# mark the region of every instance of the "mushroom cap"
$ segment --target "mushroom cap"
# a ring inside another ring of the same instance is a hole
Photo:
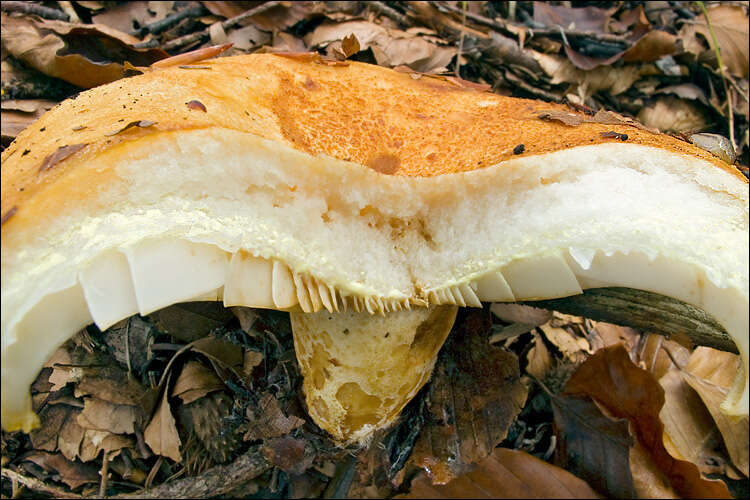
[[[137,311],[144,314],[174,302],[209,298],[242,305],[308,311],[346,307],[378,313],[434,304],[478,305],[480,301],[555,298],[596,286],[627,286],[669,295],[709,310],[736,340],[747,373],[748,297],[748,181],[733,167],[689,143],[644,129],[610,114],[590,118],[558,105],[488,94],[454,80],[402,73],[356,62],[331,64],[311,58],[264,54],[229,57],[200,63],[208,69],[168,67],[92,89],[56,106],[25,131],[2,153],[2,421],[5,428],[32,427],[28,388],[45,359],[76,330],[93,321],[103,328]],[[743,375],[725,403],[727,411],[747,414],[747,375]]]

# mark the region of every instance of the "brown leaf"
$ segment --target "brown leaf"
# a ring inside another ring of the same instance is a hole
[[[624,62],[653,62],[665,55],[670,55],[676,52],[676,47],[677,38],[673,35],[665,31],[657,30],[652,30],[640,38],[628,49],[621,55]]]
[[[500,303],[498,302],[491,305],[490,310],[493,315],[508,323],[523,323],[535,326],[541,325],[551,320],[553,315],[551,311],[526,305],[511,303]]]
[[[577,126],[583,123],[583,116],[578,114],[556,110],[550,110],[548,111],[544,111],[538,114],[537,117],[542,120],[549,121],[558,121],[570,126]]]
[[[55,101],[39,99],[24,99],[22,100],[6,100],[2,101],[2,119],[1,124],[3,145],[11,141],[23,130],[28,127],[37,120],[40,116],[53,107],[56,103]]]
[[[248,424],[248,429],[244,436],[245,441],[280,437],[303,425],[305,421],[293,415],[289,417],[285,416],[282,411],[276,398],[269,393],[265,393],[260,399],[256,407],[248,407],[247,412]]]
[[[749,45],[750,39],[747,14],[744,7],[737,5],[718,5],[708,9],[708,19],[716,36],[723,63],[727,66],[729,72],[739,77],[748,77],[750,53]],[[702,13],[699,17],[685,22],[678,35],[687,51],[700,56],[706,50],[704,44],[698,40],[698,34],[707,42],[710,50],[714,51],[714,43],[705,17]]]
[[[592,322],[593,327],[590,331],[589,340],[593,351],[597,351],[601,348],[618,344],[623,344],[627,349],[629,353],[638,347],[641,336],[639,332],[629,327],[624,327],[603,322]]]
[[[432,72],[437,69],[446,67],[457,51],[454,47],[439,46],[426,40],[418,35],[398,30],[392,30],[367,21],[351,21],[340,23],[326,22],[320,25],[311,33],[303,37],[306,44],[309,48],[327,47],[334,42],[340,42],[349,35],[355,35],[362,51],[371,48],[379,65],[392,67],[406,65],[420,72]]]
[[[112,6],[92,17],[92,21],[97,24],[105,25],[126,33],[131,31],[135,25],[139,26],[143,26],[162,19],[166,16],[166,12],[158,12],[162,15],[153,15],[149,8],[149,2],[136,0]]]
[[[585,480],[596,489],[610,496],[622,498],[631,498],[636,495],[629,463],[629,451],[634,441],[628,429],[628,422],[624,419],[611,418],[605,415],[594,401],[587,398],[560,395],[552,398],[554,419],[558,434],[558,449],[556,463],[560,466]]]
[[[552,359],[546,346],[543,340],[539,334],[535,332],[533,333],[534,343],[527,353],[526,357],[527,363],[526,372],[543,381],[551,369],[552,363]]]
[[[488,345],[488,339],[491,323],[488,311],[467,311],[466,316],[456,324],[454,335],[450,336],[440,355],[427,396],[430,403],[428,409],[429,417],[415,445],[410,462],[426,469],[435,483],[444,483],[466,471],[468,464],[481,460],[490,454],[496,445],[504,439],[511,424],[522,408],[527,396],[527,388],[521,383],[518,362],[515,355],[500,348]]]
[[[721,411],[720,406],[733,382],[740,365],[739,356],[707,347],[702,346],[695,349],[684,374],[685,380],[698,394],[713,418],[720,432],[733,463],[745,476],[749,476],[748,416],[735,417],[729,416]]]
[[[58,163],[66,159],[78,151],[85,147],[87,143],[77,144],[61,146],[53,153],[45,157],[39,169],[39,173],[45,171],[53,167]]]
[[[59,474],[60,480],[66,484],[73,490],[85,484],[96,483],[100,481],[99,471],[96,467],[69,460],[60,454],[54,454],[42,452],[36,452],[24,456],[23,460],[31,462],[37,465],[46,471]]]
[[[314,457],[305,452],[305,440],[288,436],[276,438],[268,439],[264,442],[261,450],[265,458],[272,464],[291,474],[301,474],[311,466]]]
[[[638,121],[611,111],[601,109],[593,117],[585,116],[583,121],[590,123],[597,123],[615,125],[630,125],[640,129],[654,133],[658,133],[659,130],[645,126]]]
[[[707,109],[702,105],[693,101],[684,100],[671,96],[659,97],[651,106],[643,107],[636,117],[646,126],[669,132],[684,133],[707,129],[709,122],[709,114]]]
[[[598,494],[586,483],[565,470],[550,464],[522,451],[498,448],[489,456],[479,463],[476,468],[444,485],[433,485],[423,472],[412,482],[409,494],[396,496],[396,498],[431,498],[436,499],[471,498],[600,498]]]
[[[172,396],[178,396],[182,399],[183,403],[189,403],[198,399],[213,391],[224,389],[224,384],[219,380],[214,371],[206,367],[204,364],[197,361],[189,361],[182,369],[172,390]]]
[[[625,51],[617,53],[610,57],[606,58],[601,58],[585,55],[572,49],[568,44],[564,45],[564,50],[568,58],[576,68],[587,71],[600,67],[605,67],[611,65],[622,57]]]
[[[587,339],[572,332],[573,328],[569,328],[554,327],[549,324],[539,325],[539,328],[550,342],[558,348],[565,358],[576,364],[582,362],[593,352]]]
[[[664,426],[659,419],[659,413],[664,404],[664,394],[662,389],[650,373],[635,366],[630,360],[624,346],[618,345],[612,347],[601,349],[582,364],[566,384],[564,394],[568,395],[593,398],[615,417],[627,419],[633,427],[633,433],[646,450],[658,468],[668,476],[672,486],[681,496],[700,497],[730,498],[729,491],[723,482],[703,479],[695,464],[675,459],[665,450],[662,440]]]
[[[149,127],[157,123],[149,120],[136,120],[130,122],[121,128],[104,134],[106,136],[113,136],[123,132],[134,127],[145,128]]]
[[[241,368],[243,361],[243,352],[242,348],[230,342],[213,336],[209,336],[198,340],[192,343],[191,348],[194,351],[204,355],[213,361],[220,362],[225,368]]]
[[[94,460],[98,457],[99,453],[103,451],[107,453],[125,448],[134,448],[134,440],[127,436],[115,434],[105,431],[87,429],[83,437],[80,448],[80,461],[87,462]]]
[[[139,418],[139,408],[132,406],[112,403],[95,398],[84,398],[84,406],[83,411],[77,416],[77,422],[82,428],[110,432],[114,434],[131,434],[135,432],[135,425]]]
[[[83,88],[90,88],[119,79],[123,76],[123,63],[126,59],[137,66],[146,66],[169,55],[161,49],[135,49],[131,45],[138,42],[136,38],[103,25],[85,25],[42,19],[31,16],[9,16],[2,12],[2,46],[8,53],[47,75],[59,78]]]
[[[183,342],[189,343],[208,336],[213,329],[225,325],[233,316],[232,312],[222,306],[221,302],[189,302],[191,303],[176,304],[152,313],[149,317],[161,332],[168,334]]]
[[[72,408],[66,405],[48,405],[41,410],[39,414],[41,423],[40,427],[31,431],[29,436],[34,449],[53,452],[57,450],[58,438],[60,431],[72,412]]]
[[[81,410],[77,408],[68,410],[68,415],[58,435],[58,448],[63,455],[70,460],[73,460],[80,455],[80,447],[84,437],[85,431],[77,422],[77,417]]]
[[[344,58],[346,59],[360,51],[360,44],[355,34],[351,33],[342,39],[341,44],[341,49],[343,52]]]
[[[685,381],[681,372],[675,369],[670,371],[660,378],[659,382],[665,393],[665,403],[660,412],[660,419],[664,425],[664,446],[673,457],[694,463],[704,474],[719,473],[727,475],[726,464],[729,460],[722,451],[722,438],[710,414],[696,392]]]
[[[150,362],[153,357],[151,349],[155,333],[153,326],[138,315],[134,315],[115,324],[103,332],[103,337],[109,353],[123,366],[138,373],[142,372]]]
[[[144,434],[144,440],[154,453],[170,458],[176,462],[180,462],[182,458],[180,451],[181,442],[168,399],[168,391],[165,389],[160,403],[150,422],[146,428]],[[166,385],[169,386],[169,376],[168,376]]]
[[[133,377],[129,377],[127,372],[116,365],[112,364],[108,366],[88,366],[81,369],[83,373],[75,388],[75,397],[92,396],[111,403],[124,405],[139,406],[144,405],[147,409],[149,396],[145,388],[138,383]]]
[[[545,2],[534,1],[533,6],[533,20],[551,28],[560,27],[566,30],[584,31],[591,32],[605,33],[614,9],[602,9],[595,7],[572,8],[559,5],[555,5]]]

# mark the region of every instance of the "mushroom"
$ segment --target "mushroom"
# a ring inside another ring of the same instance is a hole
[[[92,321],[102,330],[135,313],[146,314],[175,303],[198,300],[289,311],[310,415],[339,442],[365,442],[374,431],[388,425],[429,378],[437,354],[454,321],[457,306],[478,307],[484,302],[550,299],[578,294],[588,288],[619,286],[663,294],[704,309],[723,326],[736,343],[743,365],[722,409],[731,414],[748,414],[748,181],[730,165],[691,144],[610,118],[597,122],[558,105],[498,96],[425,75],[418,78],[376,66],[265,54],[228,57],[203,63],[212,70],[198,72],[168,67],[92,89],[48,112],[2,153],[2,427],[30,431],[39,421],[32,411],[28,388],[53,350]],[[203,104],[204,113],[184,105],[195,100]],[[83,128],[71,132],[71,119]]]

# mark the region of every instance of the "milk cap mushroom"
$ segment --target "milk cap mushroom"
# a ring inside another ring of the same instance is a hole
[[[90,322],[103,329],[135,313],[146,314],[174,303],[195,300],[290,311],[308,406],[314,420],[341,442],[361,441],[390,422],[430,375],[435,356],[451,326],[457,306],[479,306],[484,302],[547,299],[578,294],[587,288],[613,286],[635,288],[670,296],[704,309],[733,337],[742,360],[735,384],[722,407],[730,414],[748,414],[748,182],[733,166],[687,142],[648,130],[613,114],[583,116],[558,105],[488,94],[454,80],[407,74],[357,62],[330,64],[318,58],[264,54],[229,57],[202,63],[202,69],[163,68],[89,90],[47,112],[2,153],[2,428],[30,430],[38,421],[32,411],[28,388],[53,350]]]

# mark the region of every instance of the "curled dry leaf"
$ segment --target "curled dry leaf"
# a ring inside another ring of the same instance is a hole
[[[309,48],[325,47],[334,42],[342,41],[346,37],[352,35],[356,37],[360,46],[360,50],[371,48],[378,64],[391,67],[406,65],[418,71],[425,72],[431,72],[437,69],[446,67],[456,52],[456,48],[452,47],[439,46],[417,35],[399,30],[392,30],[376,24],[365,21],[351,21],[340,23],[326,22],[317,27],[314,31],[303,38]]]
[[[581,8],[572,8],[559,5],[555,5],[545,2],[535,1],[533,4],[533,20],[551,28],[555,28],[559,27],[566,30],[572,30],[596,33],[605,33],[615,9],[605,9],[589,6]]]
[[[698,103],[671,96],[665,96],[657,99],[652,105],[643,107],[637,116],[638,120],[647,126],[668,132],[689,132],[706,129],[709,122],[709,116],[705,107]]]
[[[488,345],[488,336],[491,326],[488,311],[470,310],[456,328],[455,332],[448,339],[439,357],[428,392],[428,417],[415,445],[410,462],[427,470],[433,482],[443,484],[467,470],[468,465],[484,458],[506,437],[508,429],[526,402],[527,388],[521,383],[518,361],[515,355],[498,347]]]
[[[558,436],[558,449],[555,463],[586,481],[593,487],[609,496],[620,498],[633,498],[636,492],[629,461],[629,452],[635,441],[629,431],[627,420],[609,417],[602,412],[600,407],[591,399],[565,395],[559,395],[551,399]]]
[[[432,498],[436,499],[471,498],[600,498],[598,494],[585,482],[563,469],[550,464],[522,451],[498,448],[489,456],[480,462],[474,470],[458,477],[445,485],[433,485],[423,472],[412,482],[409,494],[397,496],[396,498]]]
[[[145,430],[144,435],[144,439],[146,443],[155,454],[161,455],[170,458],[176,462],[180,462],[182,458],[180,451],[181,441],[176,427],[176,423],[168,399],[168,392],[165,387],[163,395],[154,415]],[[168,376],[166,385],[169,386],[169,380],[170,376]]]
[[[213,329],[218,328],[226,324],[233,316],[230,310],[224,308],[221,302],[190,302],[170,306],[150,314],[148,318],[153,322],[160,332],[166,333],[182,342],[189,343],[208,336]]]
[[[248,428],[244,436],[244,440],[248,441],[280,437],[303,425],[305,421],[293,415],[287,417],[282,411],[276,398],[269,393],[265,393],[261,397],[257,404],[247,408]]]
[[[168,57],[167,53],[160,49],[136,49],[131,46],[139,40],[114,29],[101,25],[83,25],[42,19],[30,16],[9,16],[2,12],[2,46],[8,53],[47,75],[59,78],[83,88],[91,88],[123,77],[123,63],[127,60],[138,66],[147,66],[160,59]]]
[[[274,438],[265,441],[262,447],[262,452],[264,456],[270,463],[291,474],[301,474],[311,466],[314,459],[314,454],[306,452],[305,440],[288,436],[284,437]]]
[[[698,394],[713,418],[722,436],[728,452],[735,466],[747,477],[749,470],[749,434],[748,417],[731,417],[723,413],[720,409],[721,404],[731,386],[739,364],[739,360],[737,355],[701,346],[696,349],[691,356],[686,371],[683,375],[686,381]]]
[[[45,157],[39,169],[39,173],[52,168],[58,163],[66,159],[86,146],[87,146],[87,143],[68,145],[59,147],[55,152]]]
[[[684,49],[699,56],[706,51],[706,46],[714,51],[714,43],[708,25],[709,21],[714,31],[721,52],[722,60],[732,74],[739,77],[748,77],[750,53],[750,39],[746,6],[734,5],[719,5],[708,9],[708,22],[703,14],[692,20],[687,20],[677,36],[682,40]],[[699,37],[706,41],[707,46]]]
[[[116,135],[121,133],[134,127],[145,128],[152,126],[157,123],[149,120],[136,120],[130,122],[121,128],[104,134],[107,137]]]
[[[99,398],[84,398],[84,407],[81,413],[77,417],[77,422],[82,428],[110,432],[114,434],[131,434],[135,432],[135,423],[141,419],[138,408],[134,406],[110,403],[100,399]]]
[[[28,99],[18,100],[2,100],[2,120],[0,124],[2,128],[2,136],[3,144],[7,144],[14,139],[23,130],[29,126],[43,114],[54,106],[57,102],[44,99]]]
[[[214,371],[206,367],[204,364],[197,361],[192,360],[184,365],[172,389],[172,396],[179,396],[184,404],[190,403],[205,396],[207,394],[211,392],[224,389],[224,385],[216,375]]]
[[[550,111],[545,111],[537,115],[539,119],[547,121],[558,121],[570,126],[577,126],[583,123],[583,115],[556,110],[548,110]]]
[[[86,484],[93,483],[98,483],[100,479],[99,471],[95,466],[66,459],[63,455],[36,451],[24,456],[23,460],[33,463],[40,467],[47,472],[59,474],[59,480],[68,485],[71,489],[75,489]]]
[[[675,459],[665,449],[662,439],[664,426],[659,419],[659,413],[664,404],[664,394],[662,388],[650,373],[635,366],[631,361],[625,348],[620,345],[601,349],[580,366],[566,384],[564,394],[572,396],[592,398],[615,418],[627,419],[637,440],[648,453],[651,460],[668,478],[675,491],[682,496],[697,497],[730,498],[729,490],[722,481],[704,479],[695,465],[689,462]]]

